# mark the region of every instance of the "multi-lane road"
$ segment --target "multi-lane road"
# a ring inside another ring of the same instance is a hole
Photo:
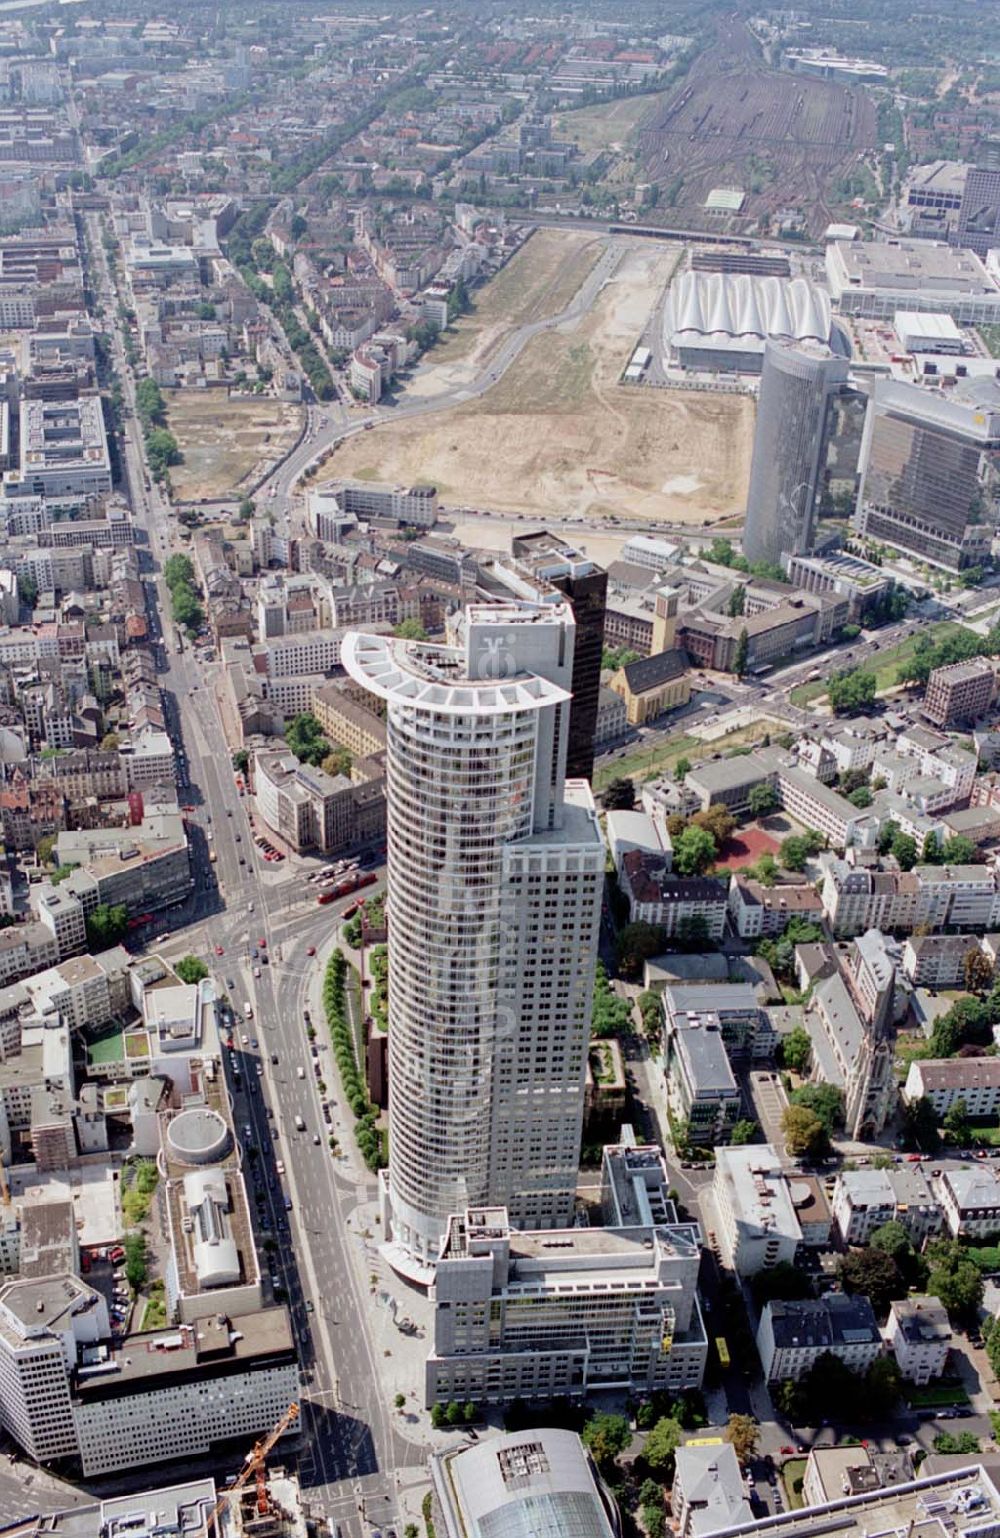
[[[234,1050],[224,1052],[252,1206],[257,1214],[262,1270],[279,1284],[290,1308],[303,1368],[301,1473],[313,1506],[338,1521],[345,1536],[395,1524],[400,1471],[424,1466],[425,1450],[399,1433],[383,1391],[365,1322],[370,1303],[364,1239],[352,1217],[375,1197],[375,1182],[359,1161],[320,1011],[322,965],[339,934],[340,916],[351,900],[320,907],[300,861],[266,865],[254,843],[249,801],[237,789],[221,724],[218,667],[187,645],[177,651],[161,569],[175,536],[169,508],[155,487],[148,488],[134,390],[118,329],[112,332],[113,358],[127,407],[121,442],[122,466],[139,531],[152,641],[161,648],[160,684],[181,767],[181,798],[188,806],[196,887],[162,946],[168,955],[195,953],[207,960],[243,1021],[235,1025]],[[98,270],[93,274],[108,315],[116,313],[110,275],[96,228],[89,245]],[[306,1009],[317,1027],[315,1046],[306,1038]],[[340,1142],[335,1154],[328,1145],[331,1132]]]

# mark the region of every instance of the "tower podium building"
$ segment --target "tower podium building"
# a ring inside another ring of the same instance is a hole
[[[352,679],[385,702],[387,719],[388,893],[392,919],[389,937],[389,1159],[385,1227],[391,1263],[413,1280],[430,1283],[451,1215],[478,1206],[503,1206],[516,1227],[553,1228],[572,1219],[582,1123],[593,982],[600,923],[604,854],[590,787],[565,779],[575,624],[570,605],[510,602],[469,606],[455,627],[456,645],[443,646],[352,632],[342,643],[342,661]]]

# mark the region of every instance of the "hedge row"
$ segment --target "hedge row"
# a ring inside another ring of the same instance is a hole
[[[341,951],[335,951],[329,961],[324,978],[323,1001],[334,1053],[346,1099],[356,1119],[355,1134],[357,1144],[368,1168],[374,1171],[381,1169],[386,1163],[380,1134],[377,1127],[377,1110],[369,1101],[364,1078],[358,1066],[353,1035],[346,1007],[347,962]]]

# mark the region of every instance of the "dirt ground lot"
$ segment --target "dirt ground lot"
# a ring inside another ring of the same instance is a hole
[[[741,219],[730,221],[735,228],[788,207],[800,210],[814,235],[834,216],[836,201],[830,189],[838,176],[875,145],[876,109],[865,88],[846,86],[765,67],[760,50],[743,22],[728,16],[719,23],[716,41],[696,60],[687,77],[642,124],[638,139],[646,175],[661,187],[659,210],[669,207],[699,215],[701,226],[714,217],[703,212],[704,197],[713,186],[740,186],[748,195]]]
[[[534,339],[492,390],[478,400],[435,415],[390,426],[348,440],[330,459],[330,475],[434,482],[445,504],[490,508],[582,519],[623,518],[699,524],[738,511],[744,505],[752,441],[754,409],[750,398],[627,387],[618,380],[677,257],[676,252],[633,241],[589,314]]]
[[[170,471],[175,499],[184,500],[207,500],[239,494],[257,466],[276,458],[294,442],[299,430],[302,407],[268,398],[229,398],[221,391],[167,391],[168,427],[177,440],[185,460]]]
[[[658,94],[620,98],[613,101],[562,113],[555,124],[558,139],[577,143],[583,155],[611,148],[626,148],[643,119],[655,112],[662,99]]]
[[[429,356],[431,374],[439,366],[465,360],[471,368],[483,366],[501,339],[513,328],[553,316],[565,308],[600,256],[601,242],[588,234],[557,230],[537,230],[491,281],[473,293],[474,311],[460,318]]]

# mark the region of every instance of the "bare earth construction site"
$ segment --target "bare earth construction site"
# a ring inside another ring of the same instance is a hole
[[[700,525],[740,512],[745,504],[755,407],[748,397],[622,386],[621,373],[677,261],[679,252],[636,240],[620,239],[618,263],[588,310],[534,336],[491,389],[481,397],[347,440],[328,462],[331,475],[406,482],[433,481],[445,503],[572,519],[635,519]],[[562,314],[571,299],[557,263],[546,294],[534,296],[532,319]],[[452,364],[433,362],[415,380],[412,394],[425,397],[456,383]],[[539,259],[550,265],[552,241],[564,238],[556,231],[532,238],[517,260],[527,265],[536,240]],[[566,252],[583,282],[594,266],[589,252],[580,253],[580,236],[569,236]],[[496,339],[488,286],[478,301]]]

